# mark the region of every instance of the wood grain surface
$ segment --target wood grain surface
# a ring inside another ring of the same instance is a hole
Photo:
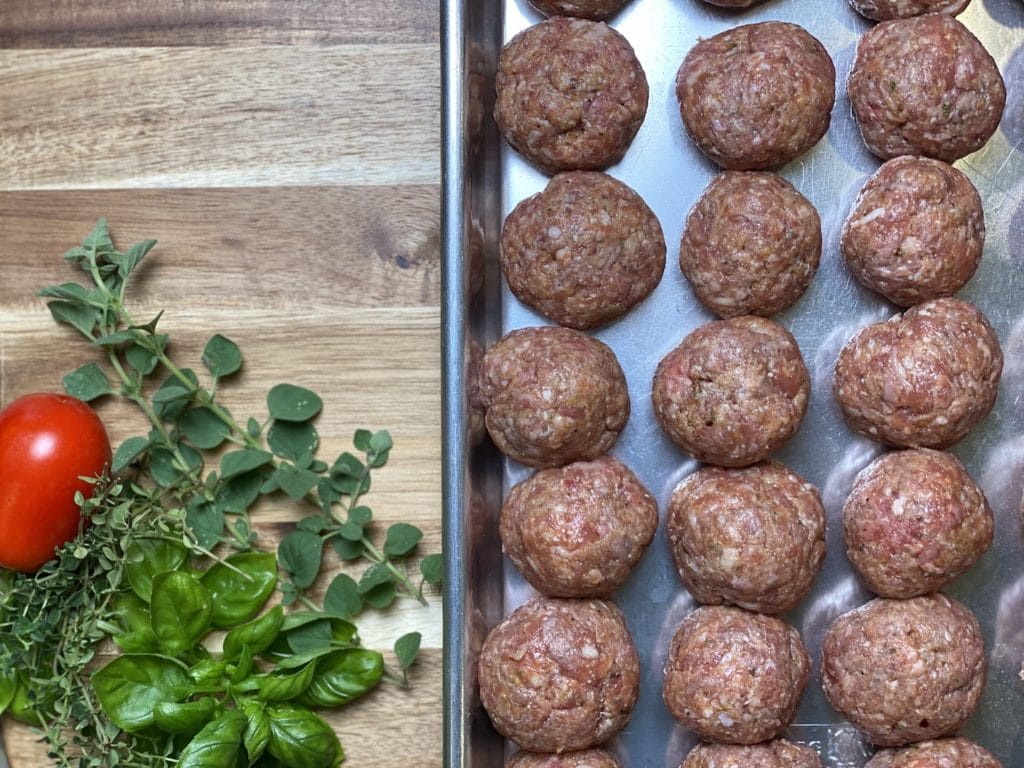
[[[173,335],[177,359],[196,362],[207,337],[218,331],[240,343],[246,366],[224,393],[236,414],[260,413],[267,388],[281,380],[308,386],[322,395],[326,406],[317,424],[325,456],[346,450],[356,427],[390,428],[396,442],[390,463],[375,478],[371,500],[381,526],[404,519],[424,528],[424,553],[440,547],[439,196],[439,9],[436,0],[3,0],[0,4],[0,406],[27,392],[59,389],[62,375],[93,357],[67,328],[55,326],[36,290],[77,276],[59,257],[88,231],[99,216],[107,216],[119,246],[150,236],[160,241],[141,273],[132,309],[141,317],[166,308],[162,324]],[[424,648],[407,692],[390,686],[330,716],[347,752],[347,765],[381,768],[441,765],[441,598],[435,589],[427,609],[410,601],[358,618],[365,644],[387,650],[404,631],[421,630]],[[34,732],[5,718],[2,735],[13,768],[41,768],[49,764]],[[298,513],[285,502],[261,506],[257,518],[261,538],[272,545],[289,530]],[[98,407],[115,441],[134,433],[142,424],[135,414],[113,402]],[[330,559],[331,571],[348,567]]]

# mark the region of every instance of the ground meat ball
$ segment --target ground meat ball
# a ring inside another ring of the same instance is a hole
[[[836,365],[832,390],[850,426],[864,435],[898,447],[948,447],[966,435],[975,424],[987,415],[995,403],[1003,358],[998,338],[983,314],[974,305],[951,297],[916,305],[904,314],[862,329],[841,350]]]
[[[998,128],[1005,102],[1005,87],[997,65],[978,39],[958,21],[946,15],[927,15],[881,23],[864,33],[858,44],[847,88],[853,112],[868,150],[885,159],[907,154],[924,155],[951,162],[979,149]]]
[[[714,178],[688,215],[680,249],[680,266],[700,302],[717,315],[727,318],[748,314],[769,316],[790,306],[802,295],[817,270],[822,246],[820,218],[813,205],[786,180],[774,173],[726,171]]]
[[[684,125],[691,138],[710,159],[724,168],[742,170],[776,169],[811,149],[826,133],[835,96],[835,68],[824,46],[799,25],[780,22],[765,22],[733,28],[699,42],[688,52],[677,75],[676,92]]]
[[[799,475],[778,463],[768,462],[741,469],[702,468],[684,480],[675,490],[668,507],[667,533],[677,570],[688,590],[698,602],[709,604],[732,603],[753,611],[776,613],[792,609],[808,592],[825,556],[825,512],[818,491]]]
[[[927,158],[906,156],[887,161],[864,185],[843,228],[841,247],[847,266],[861,283],[899,305],[907,306],[954,294],[972,277],[982,254],[985,237],[985,220],[980,196],[966,175],[944,162]]]
[[[557,17],[548,19],[516,35],[502,50],[496,81],[497,98],[494,116],[499,128],[511,146],[544,172],[553,173],[561,170],[605,168],[621,160],[646,115],[649,85],[640,64],[626,38],[601,22]]]
[[[480,698],[496,729],[524,749],[539,752],[561,752],[583,749],[600,744],[622,729],[627,723],[639,689],[639,660],[620,610],[611,603],[598,600],[559,600],[540,597],[531,599],[493,629],[482,646],[479,662]]]
[[[907,598],[935,591],[968,570],[987,549],[993,539],[993,515],[983,492],[953,454],[925,449],[885,453],[859,474],[844,507],[844,533],[849,559],[869,589],[884,597]]]
[[[654,377],[652,397],[655,415],[672,440],[703,462],[726,466],[745,466],[764,459],[797,432],[806,412],[810,388],[809,377],[795,340],[787,330],[773,321],[753,316],[707,323],[696,329],[659,363]]]
[[[506,764],[506,768],[620,768],[619,762],[609,753],[602,749],[595,748],[579,751],[563,753],[559,755],[537,753],[521,751],[512,756]]]
[[[651,293],[660,281],[665,266],[666,246],[659,220],[639,195],[623,183],[601,172],[576,171],[556,175],[543,191],[519,203],[505,221],[500,240],[500,264],[511,290],[521,301],[560,324],[579,329],[591,329],[618,318]]]
[[[1002,768],[1002,764],[988,751],[976,744],[963,738],[949,738],[917,744],[901,750],[882,750],[874,755],[864,768]]]
[[[787,727],[793,718],[809,676],[810,662],[798,632],[780,619],[729,607],[712,606],[698,608],[683,621],[673,637],[665,667],[664,700],[669,711],[679,722],[697,733],[702,739],[734,744],[751,744],[775,738]]]
[[[561,16],[582,18],[597,21],[607,19],[627,4],[628,0],[529,0],[530,4],[541,13],[547,16]]]
[[[822,672],[824,691],[830,703],[863,733],[870,742],[883,746],[898,746],[948,734],[959,728],[976,709],[985,681],[985,657],[980,625],[966,606],[937,593],[907,600],[876,599],[840,617],[826,633],[822,653]]]
[[[821,768],[822,764],[820,758],[812,748],[780,739],[770,742],[749,746],[706,744],[699,745],[690,752],[680,768]]]
[[[542,470],[512,488],[501,510],[500,533],[504,550],[534,588],[547,595],[561,597],[595,597],[608,595],[623,583],[652,540],[658,524],[658,511],[655,499],[626,466],[614,458],[604,456],[594,461],[575,463],[561,468]]]
[[[850,0],[851,4],[855,10],[867,18],[877,21],[905,18],[931,13],[940,13],[954,16],[962,12],[971,0]]]
[[[578,331],[556,327],[536,327],[512,331],[492,346],[485,356],[480,381],[480,398],[486,411],[485,422],[492,439],[503,453],[529,466],[548,467],[595,458],[607,452],[616,441],[629,416],[630,406],[624,374],[612,350],[598,340]]]
[[[469,444],[474,447],[480,444],[486,432],[484,407],[480,398],[480,373],[484,356],[484,348],[474,339],[469,339],[467,343],[468,350],[465,373],[466,378],[465,385],[466,400],[468,408],[467,413],[467,434]]]

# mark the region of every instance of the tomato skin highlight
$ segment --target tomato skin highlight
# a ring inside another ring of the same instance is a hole
[[[111,461],[110,443],[103,423],[88,405],[67,395],[40,393],[18,398],[0,412],[0,567],[31,573],[54,557],[55,549],[76,536],[79,530],[80,511],[74,500],[76,491],[90,496],[94,486],[79,478],[99,476]]]

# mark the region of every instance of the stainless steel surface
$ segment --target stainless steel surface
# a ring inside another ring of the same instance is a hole
[[[649,388],[655,365],[685,334],[712,317],[699,307],[678,269],[676,249],[686,214],[716,170],[684,135],[673,90],[675,71],[695,40],[743,23],[773,19],[799,22],[826,45],[837,66],[837,101],[828,135],[811,151],[781,172],[817,206],[822,220],[824,247],[820,271],[802,300],[777,318],[797,337],[812,377],[813,398],[802,431],[775,456],[820,487],[829,515],[829,556],[810,596],[787,618],[800,629],[816,666],[790,737],[817,747],[827,768],[862,767],[870,751],[824,700],[817,669],[822,633],[836,616],[870,597],[855,579],[843,552],[839,515],[854,476],[881,448],[853,434],[843,423],[830,392],[833,363],[840,347],[857,328],[892,315],[897,309],[858,285],[845,270],[838,249],[839,230],[859,187],[880,163],[865,150],[850,112],[844,86],[858,36],[870,26],[842,0],[773,0],[743,12],[726,12],[695,0],[635,0],[611,22],[632,42],[649,78],[651,96],[647,119],[623,162],[609,171],[635,188],[659,215],[670,249],[664,279],[651,297],[622,320],[595,334],[614,349],[627,373],[634,413],[613,453],[637,471],[664,508],[674,486],[697,466],[665,437],[653,419]],[[489,444],[471,451],[467,438],[462,386],[463,331],[487,345],[500,331],[484,321],[500,318],[501,330],[546,323],[498,287],[496,199],[503,216],[521,199],[541,189],[547,181],[498,140],[490,115],[497,41],[492,27],[467,25],[462,44],[478,52],[478,72],[483,74],[482,133],[473,143],[446,111],[446,172],[454,172],[453,155],[463,158],[458,179],[446,178],[446,365],[447,546],[452,578],[449,584],[450,631],[461,633],[446,653],[449,671],[451,765],[500,765],[500,748],[485,739],[491,730],[471,689],[475,656],[483,632],[528,595],[528,586],[496,550],[499,468]],[[982,705],[963,731],[999,756],[1007,768],[1024,767],[1024,685],[1018,677],[1024,653],[1024,542],[1020,519],[1024,453],[1024,154],[1016,148],[1024,141],[1024,4],[1017,0],[975,0],[960,18],[992,52],[1008,83],[1008,104],[1000,130],[983,149],[957,164],[979,188],[986,210],[987,240],[981,267],[959,296],[977,303],[991,320],[1003,344],[1006,362],[997,410],[953,450],[988,494],[996,517],[996,542],[978,565],[947,590],[974,609],[985,629],[990,672]],[[644,665],[641,697],[628,729],[610,744],[625,766],[678,766],[695,740],[670,718],[661,700],[662,664],[671,633],[694,604],[674,574],[663,529],[616,600],[625,611]],[[487,277],[482,293],[471,302],[451,282],[461,280],[474,222],[483,234]],[[508,0],[503,9],[502,41],[540,18],[523,1]],[[469,98],[468,72],[454,73],[448,59],[446,94]],[[505,488],[527,476],[527,469],[505,461],[500,476]],[[452,2],[463,12],[482,13],[479,2]],[[500,166],[493,166],[488,152],[500,151]],[[496,584],[504,589],[504,601],[493,595]]]

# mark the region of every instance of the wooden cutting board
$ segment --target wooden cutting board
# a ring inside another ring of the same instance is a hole
[[[326,406],[318,424],[324,457],[346,450],[356,427],[388,428],[396,440],[390,463],[376,475],[370,501],[381,525],[408,520],[424,529],[423,553],[440,547],[439,197],[439,7],[435,0],[3,0],[0,4],[0,405],[30,391],[59,390],[62,374],[93,358],[68,329],[56,326],[35,292],[42,286],[78,278],[59,257],[105,215],[119,246],[150,236],[160,241],[137,285],[135,311],[145,318],[165,308],[162,324],[177,342],[176,357],[196,362],[207,337],[219,332],[238,342],[246,356],[246,369],[225,394],[236,414],[260,413],[265,390],[281,380],[307,386],[322,394]],[[357,620],[366,645],[386,650],[406,631],[421,630],[424,646],[408,692],[384,685],[369,697],[330,715],[353,767],[441,766],[441,598],[435,589],[428,609],[406,600],[384,613],[366,613]],[[32,732],[5,718],[2,737],[13,768],[40,768],[50,764]],[[297,516],[288,504],[261,509],[258,520],[264,541],[275,545]],[[107,404],[100,408],[115,441],[137,432],[140,422],[129,410]]]

